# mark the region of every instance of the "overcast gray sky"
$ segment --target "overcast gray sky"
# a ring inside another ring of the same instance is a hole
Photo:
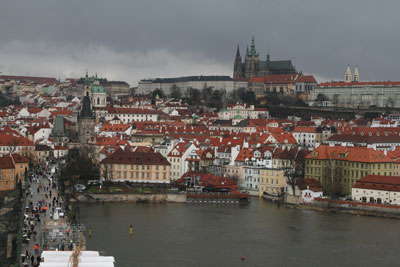
[[[63,78],[83,76],[86,69],[103,77],[125,80],[135,87],[140,79],[152,77],[166,77],[203,74],[232,75],[237,43],[241,48],[242,57],[253,33],[261,59],[265,59],[268,41],[270,46],[272,60],[291,59],[298,70],[315,75],[319,81],[342,79],[347,65],[358,66],[361,80],[400,80],[398,63],[400,58],[399,47],[400,1],[396,0],[235,0],[147,0],[143,1],[127,0],[37,0],[0,0],[0,73],[18,75],[43,75]]]

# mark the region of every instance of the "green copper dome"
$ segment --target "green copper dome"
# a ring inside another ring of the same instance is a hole
[[[91,92],[94,93],[106,93],[104,88],[102,86],[98,85],[92,85],[91,88]]]

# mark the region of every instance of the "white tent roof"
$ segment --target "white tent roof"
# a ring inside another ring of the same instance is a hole
[[[99,251],[81,251],[78,258],[79,263],[78,267],[114,267],[114,261],[115,263],[114,257],[110,256],[100,256]],[[70,267],[73,265],[70,261],[71,256],[74,251],[44,251],[41,255],[43,262],[39,265],[42,267]]]

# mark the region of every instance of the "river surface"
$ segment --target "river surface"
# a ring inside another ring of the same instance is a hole
[[[191,205],[187,204],[123,204],[117,203],[95,204],[82,204],[80,210],[82,223],[93,229],[92,237],[87,239],[87,249],[100,250],[115,257],[118,267],[133,266],[188,266],[341,266],[400,266],[400,221],[389,219],[341,214],[331,214],[307,210],[287,209],[257,198],[252,198],[250,204],[242,206]],[[129,225],[133,225],[133,236],[129,235]],[[245,257],[243,262],[241,256]]]

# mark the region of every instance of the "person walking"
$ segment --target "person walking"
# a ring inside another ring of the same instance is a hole
[[[32,266],[33,266],[35,258],[32,254],[30,260],[31,258],[31,262]]]
[[[39,254],[36,258],[36,260],[38,264],[39,266],[41,261],[41,257]]]
[[[39,248],[38,244],[35,244],[34,247],[35,255],[38,254],[39,250]],[[33,258],[33,255],[32,256]]]

